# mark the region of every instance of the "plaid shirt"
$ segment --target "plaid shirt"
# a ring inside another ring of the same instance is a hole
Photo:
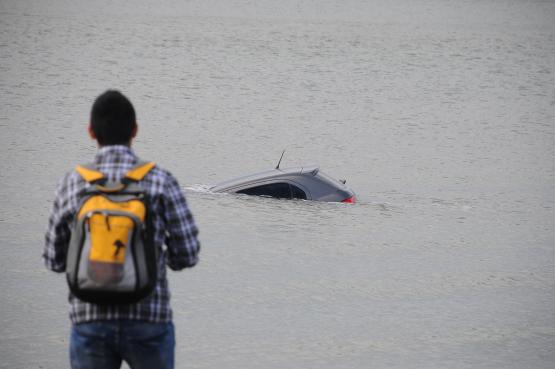
[[[172,313],[170,305],[170,296],[166,274],[166,263],[173,271],[193,266],[197,263],[200,245],[197,239],[198,231],[183,194],[175,178],[167,171],[155,166],[139,183],[150,196],[153,216],[155,245],[159,248],[158,273],[158,281],[151,295],[137,303],[126,305],[98,305],[84,302],[69,293],[70,318],[73,323],[100,320],[126,319],[156,322],[168,322],[172,320]],[[43,258],[47,268],[56,272],[64,272],[66,267],[66,254],[70,239],[72,226],[79,206],[80,199],[88,185],[76,171],[72,171],[63,177],[59,184],[45,237],[45,244]],[[138,158],[128,146],[114,145],[100,148],[95,158],[95,166],[110,180],[118,180],[138,163]]]

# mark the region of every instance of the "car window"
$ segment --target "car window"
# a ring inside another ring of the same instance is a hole
[[[298,187],[293,185],[289,185],[291,186],[292,198],[295,199],[302,199],[306,200],[307,198],[306,193]]]
[[[238,193],[250,195],[265,196],[277,198],[282,198],[291,199],[291,191],[288,183],[274,183],[253,187],[236,192]]]

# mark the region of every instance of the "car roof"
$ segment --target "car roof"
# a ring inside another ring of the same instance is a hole
[[[316,165],[312,165],[310,166],[278,169],[274,169],[258,172],[248,175],[234,178],[220,183],[212,187],[211,190],[216,191],[222,191],[226,189],[234,187],[253,182],[252,183],[264,180],[273,180],[281,178],[291,178],[291,176],[310,175],[315,176],[318,172],[320,168]]]

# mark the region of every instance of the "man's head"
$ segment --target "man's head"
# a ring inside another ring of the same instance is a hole
[[[109,90],[98,96],[93,105],[91,111],[89,131],[92,138],[97,140],[100,146],[115,145],[129,145],[136,134],[137,128],[135,113],[133,106],[129,100],[117,90]]]

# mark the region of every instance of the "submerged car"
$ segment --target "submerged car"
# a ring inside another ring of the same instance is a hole
[[[256,173],[249,175],[232,179],[211,187],[210,191],[217,192],[224,192],[253,195],[283,199],[298,199],[319,201],[352,203],[356,202],[355,193],[345,185],[345,180],[337,180],[327,175],[320,171],[318,166],[314,166],[295,168],[280,169],[279,165],[274,169]]]

